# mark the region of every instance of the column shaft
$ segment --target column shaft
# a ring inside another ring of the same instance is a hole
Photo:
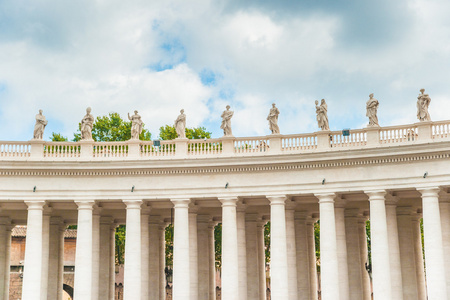
[[[216,276],[215,257],[215,222],[210,222],[208,228],[208,232],[209,254],[209,264],[208,262],[209,270],[209,300],[215,300],[216,298],[216,279],[215,274]]]
[[[58,268],[58,275],[57,294],[57,298],[58,300],[62,300],[63,299],[63,295],[64,269],[64,243],[66,226],[64,223],[60,225],[59,230],[59,237],[58,239],[59,243],[59,247]]]
[[[0,295],[6,295],[6,290],[8,286],[7,283],[7,279],[9,279],[8,275],[9,273],[7,269],[10,265],[9,261],[7,260],[8,256],[8,229],[10,222],[9,218],[4,217],[0,217]],[[7,297],[3,299],[8,299]]]
[[[441,222],[443,242],[444,254],[445,262],[446,276],[447,292],[450,292],[450,202],[446,193],[441,196],[439,205]]]
[[[198,298],[198,249],[197,223],[197,208],[191,208],[189,214],[189,244],[190,266],[190,300],[197,300]]]
[[[402,275],[400,260],[399,240],[398,233],[397,219],[396,208],[396,200],[390,200],[386,202],[386,219],[388,231],[389,253],[390,260],[391,280],[391,291],[393,299],[402,299],[403,296]]]
[[[100,269],[99,271],[100,265],[100,217],[99,212],[94,212],[93,216],[92,237],[92,250],[93,248],[92,257],[92,300],[99,300],[99,287]]]
[[[358,222],[358,209],[354,210],[345,210],[345,231],[346,235],[347,257],[348,270],[349,290],[349,300],[358,300],[363,299],[363,288],[362,275],[361,273],[363,264],[361,258],[361,253],[359,237]]]
[[[310,300],[318,300],[318,286],[317,265],[316,260],[315,237],[315,232],[314,228],[315,220],[308,218],[306,222],[307,230],[308,255],[309,272],[310,280],[309,279],[310,285]]]
[[[289,289],[288,284],[287,255],[286,219],[285,212],[285,206],[286,196],[275,196],[273,197],[266,197],[270,200],[271,216],[271,242],[270,240],[271,254],[270,270],[271,278],[271,298],[276,299],[289,299],[288,293]]]
[[[311,300],[311,284],[310,269],[308,251],[308,237],[306,221],[307,216],[307,212],[297,212],[295,218],[295,229],[296,251],[296,262],[298,298],[300,300]]]
[[[222,299],[227,300],[232,300],[239,299],[239,271],[238,267],[239,263],[238,256],[237,220],[236,206],[237,204],[237,198],[222,198],[218,200],[222,201],[222,295]]]
[[[75,265],[74,288],[74,300],[91,300],[92,294],[92,258],[93,246],[92,242],[93,232],[93,209],[94,201],[89,201],[81,202],[75,202],[78,206],[78,215],[76,249]]]
[[[257,215],[251,215],[247,214],[246,219],[246,230],[245,234],[246,240],[246,255],[247,277],[247,300],[260,300],[259,289],[258,259],[258,255],[254,255],[258,253],[257,234]]]
[[[257,225],[257,234],[258,254],[257,252],[258,258],[258,263],[259,285],[259,290],[260,300],[266,300],[267,296],[266,275],[266,269],[265,246],[264,236],[265,226],[266,221],[260,221]]]
[[[386,216],[385,197],[386,191],[367,192],[369,196],[370,206],[371,236],[372,264],[373,291],[374,300],[388,300],[392,299],[392,293],[390,265],[390,256]]]
[[[424,237],[426,272],[426,278],[428,299],[447,299],[447,292],[444,255],[442,236],[442,232],[440,216],[438,195],[439,189],[437,188],[431,188],[419,190],[422,194],[423,219]]]
[[[336,234],[337,252],[338,259],[339,277],[339,283],[340,299],[349,299],[349,279],[347,257],[347,250],[345,225],[344,208],[339,203],[339,207],[335,207]]]
[[[110,229],[110,259],[110,265],[109,290],[109,298],[110,300],[114,300],[115,298],[115,265],[116,261],[115,256],[115,234],[117,225],[115,224],[111,224]]]
[[[287,249],[288,283],[288,299],[293,300],[298,300],[297,281],[297,269],[296,246],[295,233],[294,212],[294,208],[290,208],[285,211],[286,215],[286,245]]]
[[[239,292],[240,300],[247,300],[247,272],[246,249],[246,245],[245,222],[245,208],[241,207],[237,211],[237,229],[238,257],[239,279]]]
[[[359,246],[361,252],[360,257],[361,261],[360,262],[361,271],[362,287],[362,298],[360,299],[367,300],[372,300],[371,292],[372,288],[371,287],[371,280],[368,272],[365,266],[369,264],[368,257],[367,232],[366,231],[366,217],[362,217],[358,219]]]
[[[101,254],[99,257],[99,279],[98,294],[100,300],[105,300],[109,299],[110,290],[111,254],[111,226],[113,221],[111,217],[100,217],[99,234],[99,250]]]
[[[148,300],[150,291],[149,290],[149,262],[150,258],[149,249],[150,245],[149,234],[149,210],[142,212],[141,217],[141,300]],[[151,258],[159,264],[159,255]],[[155,240],[151,242],[158,241],[158,237],[157,236]],[[159,288],[157,285],[157,289],[159,292]],[[155,300],[159,300],[157,297]]]
[[[209,265],[210,261],[209,240],[209,229],[208,229],[210,218],[208,215],[199,215],[198,218],[197,230],[198,254],[198,279],[199,277],[198,286],[198,300],[209,300],[209,295],[210,279],[209,272],[210,270]]]
[[[161,300],[165,300],[166,298],[166,286],[165,269],[166,265],[165,254],[165,233],[166,225],[164,222],[160,222],[159,229],[159,240],[158,238],[159,244],[159,286],[160,284],[159,291],[159,299]]]
[[[335,218],[334,199],[335,195],[333,194],[322,194],[316,195],[319,199],[320,219],[320,249],[321,271],[321,295],[323,300],[336,300],[340,299],[339,282],[338,259],[337,252],[336,225]]]
[[[420,223],[421,216],[418,214],[414,214],[412,217],[412,223],[411,223],[414,242],[414,251],[416,271],[416,275],[418,294],[418,300],[427,300],[427,294],[425,280],[425,275],[423,255],[422,240],[422,236],[421,232]]]
[[[41,299],[47,299],[48,286],[49,266],[49,242],[50,236],[49,238],[50,224],[50,214],[44,210],[43,220],[42,243],[42,264],[41,287]]]
[[[52,217],[50,220],[49,237],[49,247],[48,280],[47,295],[48,299],[58,299],[58,290],[63,288],[59,284],[60,284],[59,278],[60,270],[60,262],[59,264],[61,254],[60,250],[61,238],[61,226],[62,222],[60,218],[56,217]]]
[[[173,288],[172,293],[174,300],[190,300],[190,273],[189,236],[189,220],[188,205],[190,201],[189,199],[173,199],[174,207],[174,239],[173,262]]]
[[[148,273],[148,287],[147,289],[149,294],[148,296],[148,300],[160,300],[160,252],[160,231],[159,229],[160,225],[159,218],[153,217],[153,215],[148,226],[149,253],[149,257],[148,270],[146,270]]]
[[[22,291],[22,300],[35,300],[37,295],[41,295],[42,273],[42,248],[43,242],[42,238],[43,228],[43,207],[45,203],[44,201],[39,201],[33,202],[25,202],[28,207],[27,230],[27,234],[25,252],[25,258]]]
[[[141,242],[141,210],[142,200],[123,200],[127,207],[126,208],[126,228],[125,251],[124,278],[124,300],[135,300],[141,297]]]

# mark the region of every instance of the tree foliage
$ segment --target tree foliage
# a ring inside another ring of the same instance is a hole
[[[191,139],[202,139],[207,138],[207,139],[211,138],[211,132],[206,131],[206,128],[202,127],[199,127],[195,128],[186,128],[186,138]],[[177,138],[177,135],[176,130],[174,126],[167,125],[165,126],[161,126],[159,130],[160,131],[159,135],[160,139],[165,140],[172,140]]]
[[[68,141],[68,138],[63,136],[61,135],[63,134],[58,133],[52,132],[51,138],[50,136],[51,141],[56,142],[63,142]]]

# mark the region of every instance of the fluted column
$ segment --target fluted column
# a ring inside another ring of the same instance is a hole
[[[345,225],[345,220],[344,211],[345,201],[341,199],[337,199],[335,206],[335,212],[336,232],[337,254],[338,258],[339,278],[339,283],[340,299],[349,299],[349,285],[347,255],[347,249]]]
[[[361,255],[359,231],[358,225],[359,209],[346,209],[344,213],[345,215],[345,232],[346,236],[347,256],[348,271],[349,289],[349,299],[356,300],[363,299],[363,287],[362,276],[361,272],[363,264],[361,259]]]
[[[43,228],[43,209],[46,201],[24,201],[28,207],[27,228],[27,234],[25,252],[25,256],[22,291],[22,300],[35,300],[37,295],[41,295],[42,273],[42,248],[43,242],[42,238]]]
[[[295,229],[296,251],[296,262],[298,298],[300,300],[311,300],[311,291],[310,286],[311,284],[310,269],[308,251],[308,238],[306,220],[308,216],[308,212],[304,211],[295,213]],[[291,267],[291,264],[288,265]]]
[[[412,223],[411,223],[414,242],[414,252],[416,271],[415,269],[417,283],[418,295],[419,300],[427,300],[427,294],[425,280],[425,275],[423,255],[422,246],[422,238],[420,224],[421,214],[415,213],[412,216]]]
[[[61,217],[51,217],[50,221],[49,236],[49,259],[48,280],[47,295],[48,299],[55,299],[62,300],[58,296],[58,291],[63,289],[62,283],[59,279],[59,277],[62,272],[60,262],[60,257],[64,254],[60,252],[61,248],[61,239],[64,239],[64,237],[61,233],[61,227],[63,227],[63,223]]]
[[[400,261],[399,239],[398,235],[397,216],[396,210],[398,198],[387,193],[385,202],[386,206],[386,220],[388,231],[389,255],[390,259],[391,281],[391,294],[393,299],[402,299],[403,295],[402,276]]]
[[[361,261],[360,262],[361,269],[362,287],[362,298],[360,299],[367,300],[372,300],[371,291],[371,280],[368,272],[365,266],[369,264],[368,257],[368,253],[367,238],[366,225],[367,217],[361,216],[358,220],[359,245],[361,253],[360,256]]]
[[[317,220],[316,218],[308,217],[306,220],[307,235],[308,251],[308,257],[310,284],[310,300],[318,300],[318,286],[317,265],[316,261],[315,238],[315,232],[314,225]]]
[[[0,217],[0,295],[2,295],[5,299],[9,299],[5,297],[8,286],[9,272],[7,269],[10,265],[8,258],[8,228],[11,223],[10,219],[6,217]]]
[[[111,217],[105,216],[100,218],[99,223],[99,249],[100,253],[99,258],[99,275],[98,294],[100,300],[104,300],[109,299],[110,287],[110,276],[112,276],[111,271],[111,240],[111,226],[113,222],[113,218]]]
[[[411,222],[411,215],[412,207],[397,207],[397,216],[398,232],[400,251],[400,256],[402,276],[403,294],[403,299],[409,299],[413,300],[418,299],[418,293],[416,275],[416,269],[414,251],[414,243]]]
[[[101,209],[97,207],[94,207],[92,223],[92,264],[92,300],[99,300],[99,290],[100,268],[100,213]]]
[[[446,276],[447,292],[450,292],[450,195],[443,191],[439,192],[439,207],[441,220],[442,234],[443,242],[444,256],[445,262]]]
[[[439,188],[427,188],[425,189],[417,189],[422,195],[424,241],[426,270],[426,278],[428,299],[447,299],[447,292],[445,268],[444,251],[443,246],[441,221],[439,209],[439,203],[438,194],[440,190]]]
[[[174,239],[173,262],[173,288],[172,293],[174,300],[190,300],[190,268],[189,241],[189,219],[188,206],[191,199],[170,199],[174,205]]]
[[[93,207],[95,202],[91,200],[85,201],[76,201],[78,208],[77,236],[76,245],[75,270],[74,281],[74,300],[91,300],[92,294],[92,259],[93,245],[92,241],[93,233]]]
[[[258,214],[247,214],[245,218],[245,223],[246,253],[247,279],[247,300],[260,300],[259,289],[258,259],[258,255],[254,255],[258,253],[257,234],[257,224]]]
[[[150,248],[149,231],[149,218],[150,208],[146,207],[141,210],[141,300],[148,300],[150,291],[149,290],[149,271],[150,253],[149,246]],[[159,259],[155,259],[155,257],[152,257],[152,260],[156,260],[159,264]],[[151,242],[158,241],[158,239],[156,239]],[[160,258],[157,255],[156,258]],[[159,290],[158,286],[157,288],[158,292]],[[157,297],[156,300],[160,300]]]
[[[260,300],[266,300],[267,296],[266,275],[266,269],[265,250],[265,246],[264,235],[266,220],[259,219],[257,223],[257,239],[258,249],[257,253],[258,257],[258,263],[259,285],[259,290]]]
[[[279,196],[269,196],[267,197],[270,202],[271,214],[270,221],[271,219],[271,231],[270,235],[271,239],[270,243],[271,255],[270,267],[271,281],[271,297],[274,299],[288,299],[288,281],[287,258],[287,248],[286,225],[285,205],[286,197],[281,195]]]
[[[194,206],[196,205],[191,202],[189,210],[189,244],[190,266],[190,300],[197,300],[198,298],[198,248],[197,223],[197,215],[198,207]]]
[[[215,300],[216,298],[216,281],[215,252],[215,227],[217,222],[213,221],[211,221],[208,225],[208,232],[209,254],[209,264],[208,262],[209,270],[209,300]]]
[[[320,249],[321,271],[321,299],[326,300],[340,300],[338,261],[335,215],[334,200],[335,196],[334,192],[329,194],[316,194],[316,196],[319,200],[320,218]]]
[[[387,224],[385,200],[386,191],[372,191],[365,193],[369,195],[370,207],[371,235],[372,271],[374,300],[388,300],[392,299],[392,287],[390,267],[390,254]]]
[[[198,246],[197,250],[198,264],[198,300],[209,300],[210,278],[209,274],[210,270],[209,263],[210,265],[210,256],[209,231],[208,227],[211,220],[211,217],[208,215],[198,215],[197,218],[198,222],[197,227],[197,237]]]
[[[126,228],[125,251],[124,278],[124,300],[133,300],[140,299],[141,295],[141,240],[141,212],[142,200],[124,200],[126,207]]]
[[[149,260],[148,264],[148,268],[146,271],[148,274],[148,280],[147,285],[148,297],[144,300],[159,300],[161,291],[160,286],[160,228],[160,218],[156,216],[152,216],[149,220],[148,227],[148,240],[147,244],[149,248],[148,249],[148,256]]]
[[[240,300],[247,300],[247,272],[246,249],[246,244],[245,221],[245,205],[241,203],[238,203],[237,210],[237,231],[238,257],[239,279],[239,292]]]
[[[166,225],[167,225],[164,221],[160,221],[158,230],[159,230],[159,268],[159,299],[161,300],[165,300],[166,298],[166,286],[165,269],[166,265],[165,256],[165,233]]]

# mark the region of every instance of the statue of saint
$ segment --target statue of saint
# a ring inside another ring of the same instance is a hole
[[[377,110],[379,105],[379,101],[378,100],[373,98],[374,94],[372,92],[369,96],[370,99],[367,101],[366,106],[366,111],[367,109],[366,115],[369,119],[369,123],[368,127],[372,127],[377,126],[379,127],[377,114]]]
[[[320,106],[318,100],[315,101],[317,118],[319,128],[321,128],[321,130],[330,130],[329,127],[329,125],[327,113],[327,105],[324,98],[323,100],[322,98]]]
[[[38,139],[42,140],[45,127],[48,123],[48,122],[43,114],[43,110],[39,110],[39,114],[36,115],[36,121],[34,129],[33,139]]]
[[[425,89],[420,89],[421,94],[417,97],[417,117],[421,122],[424,121],[431,121],[431,117],[428,111],[429,104],[430,106],[431,99],[428,94],[424,94]]]
[[[230,106],[228,105],[227,104],[226,109],[222,114],[221,116],[222,120],[221,127],[219,128],[223,129],[224,133],[224,136],[232,136],[231,121],[231,119],[234,113],[233,111],[230,111]]]
[[[141,119],[141,116],[139,115],[137,110],[135,110],[133,115],[130,118],[130,114],[128,112],[128,118],[131,122],[132,123],[131,128],[131,139],[134,140],[139,140],[139,135],[141,134],[143,127],[143,123]]]
[[[275,105],[275,103],[273,103],[268,116],[267,119],[269,122],[269,127],[272,132],[272,134],[279,134],[280,132],[280,130],[278,124],[278,116],[280,113],[278,109]]]
[[[185,127],[186,129],[186,116],[184,113],[184,109],[180,109],[180,114],[175,121],[174,126],[175,127],[178,138],[186,138]]]
[[[91,109],[89,106],[86,110],[86,114],[83,118],[81,122],[81,140],[93,140],[92,138],[92,134],[93,124],[95,120],[92,114],[91,113]]]

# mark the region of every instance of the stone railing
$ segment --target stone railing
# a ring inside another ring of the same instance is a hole
[[[195,140],[183,139],[160,141],[158,146],[152,141],[143,141],[131,140],[123,142],[97,142],[91,141],[69,142],[51,142],[39,140],[33,140],[22,142],[0,141],[0,160],[113,160],[136,159],[177,159],[230,156],[255,156],[334,151],[349,149],[359,149],[423,143],[429,143],[450,140],[450,121],[440,121],[436,122],[424,122],[407,125],[383,127],[375,127],[350,130],[344,135],[344,131],[320,131],[308,134],[274,135],[242,138],[224,137],[217,139],[199,139]]]

